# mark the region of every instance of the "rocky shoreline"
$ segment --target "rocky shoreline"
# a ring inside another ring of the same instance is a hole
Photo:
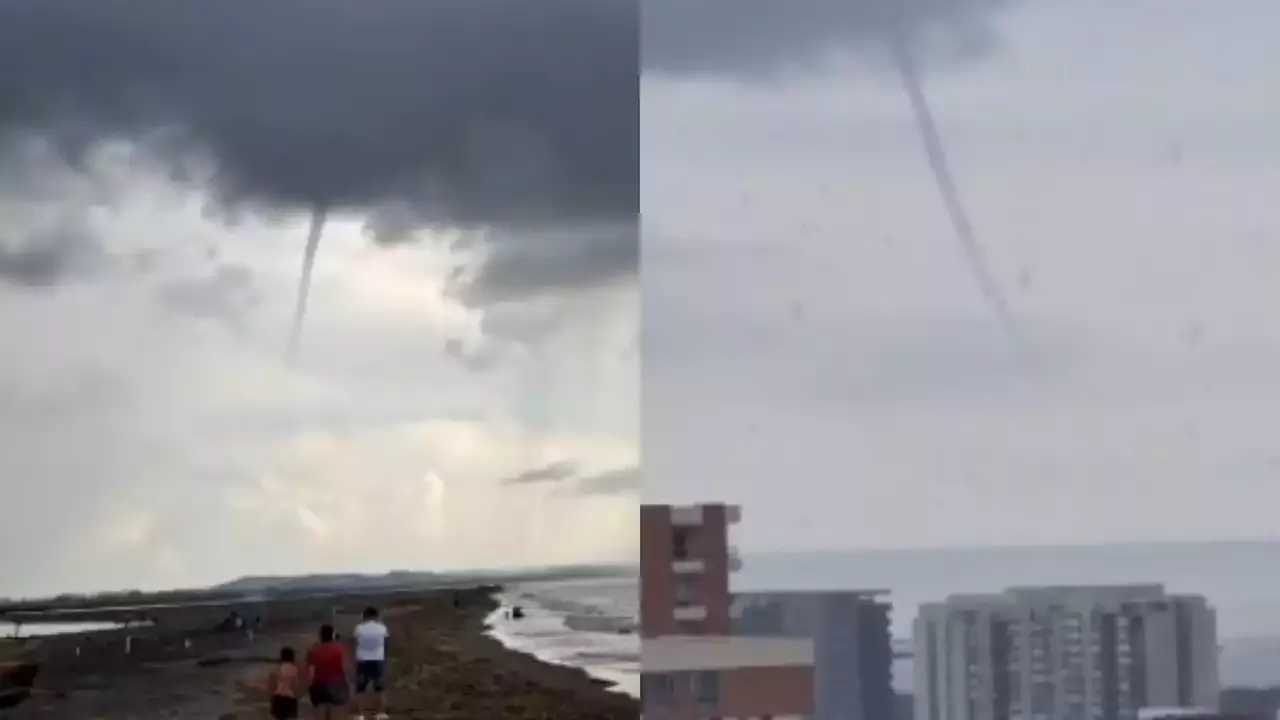
[[[634,720],[639,714],[638,700],[613,690],[581,669],[546,663],[528,654],[510,650],[486,634],[485,618],[498,607],[492,593],[471,598],[466,608],[450,614],[445,608],[415,607],[388,614],[387,621],[394,638],[402,638],[391,645],[391,663],[401,669],[393,672],[388,701],[392,717],[420,717],[447,720],[481,719]]]
[[[633,720],[638,714],[638,702],[578,669],[544,663],[530,655],[508,649],[486,634],[485,618],[498,606],[492,587],[375,597],[330,598],[237,609],[250,618],[258,610],[265,619],[257,634],[209,632],[210,611],[173,608],[157,615],[154,626],[131,629],[132,653],[124,656],[125,630],[54,636],[42,640],[25,654],[40,666],[30,699],[4,711],[6,718],[129,718],[202,717],[230,720],[263,716],[262,678],[281,645],[306,648],[319,624],[333,621],[341,632],[348,632],[366,603],[381,606],[391,631],[388,704],[392,717],[455,720]]]

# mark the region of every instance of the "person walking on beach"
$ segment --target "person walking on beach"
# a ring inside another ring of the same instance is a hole
[[[366,712],[371,709],[376,710],[375,720],[387,720],[389,716],[385,712],[384,694],[386,670],[386,644],[389,632],[385,624],[380,621],[378,608],[370,607],[363,612],[362,620],[355,628],[353,634],[355,661],[355,685],[357,720],[364,720]],[[373,695],[372,700],[373,709],[369,707],[369,695]]]
[[[309,697],[317,719],[332,720],[336,717],[335,712],[346,705],[348,698],[347,671],[348,655],[345,647],[336,640],[333,625],[325,624],[319,630],[319,641],[308,650],[306,661],[309,672]]]
[[[295,650],[291,647],[283,647],[280,652],[278,665],[271,672],[268,679],[268,687],[270,694],[270,716],[275,720],[293,720],[299,717],[299,694],[300,676],[296,661]]]

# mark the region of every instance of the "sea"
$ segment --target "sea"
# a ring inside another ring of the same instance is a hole
[[[24,637],[90,632],[116,629],[123,626],[115,623],[27,623],[19,627],[7,622],[0,622],[0,639],[14,636],[19,633]]]
[[[948,594],[990,592],[1020,585],[1119,584],[1141,582],[1163,582],[1169,592],[1204,594],[1217,609],[1220,641],[1220,673],[1223,686],[1280,686],[1280,541],[1244,541],[1240,542],[1142,544],[1100,546],[744,553],[742,569],[732,579],[733,590],[823,590],[876,589],[888,591],[892,603],[895,644],[909,648],[912,621],[921,603],[943,600]],[[500,611],[491,620],[492,635],[509,646],[552,662],[577,666],[625,692],[639,695],[639,655],[637,583],[634,578],[520,585],[506,589],[503,603],[521,606],[527,613],[523,620],[507,620]],[[906,658],[894,664],[894,681],[900,691],[910,692],[911,664]]]
[[[548,662],[580,667],[593,676],[609,683],[617,690],[639,697],[638,585],[635,578],[612,578],[524,584],[507,588],[500,598],[502,606],[489,617],[490,634],[509,648],[531,654]],[[518,606],[525,613],[519,620],[509,617],[508,610]]]

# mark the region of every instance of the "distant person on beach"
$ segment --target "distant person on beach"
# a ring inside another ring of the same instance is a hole
[[[271,694],[270,701],[270,716],[275,720],[292,720],[299,717],[299,696],[300,676],[296,661],[296,655],[293,647],[283,647],[280,652],[278,665],[271,672],[268,679],[268,687]]]
[[[357,719],[362,720],[368,710],[376,710],[376,720],[385,720],[389,717],[385,712],[384,696],[386,669],[386,644],[389,632],[385,624],[381,622],[378,609],[370,606],[363,612],[362,620],[353,631],[353,639],[355,658],[355,684]],[[370,709],[368,699],[372,695],[372,707]]]
[[[319,633],[319,641],[310,648],[307,654],[307,665],[309,672],[309,699],[315,711],[315,717],[331,720],[335,717],[334,711],[345,706],[349,696],[346,670],[348,662],[348,655],[345,647],[336,640],[333,625],[326,624],[321,627]]]

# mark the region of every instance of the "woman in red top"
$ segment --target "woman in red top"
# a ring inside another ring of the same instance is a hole
[[[334,709],[343,707],[347,702],[349,695],[346,669],[348,664],[347,652],[345,646],[336,640],[333,626],[326,624],[320,628],[319,641],[310,648],[307,654],[307,664],[310,674],[309,697],[318,717],[328,720],[334,717]]]

